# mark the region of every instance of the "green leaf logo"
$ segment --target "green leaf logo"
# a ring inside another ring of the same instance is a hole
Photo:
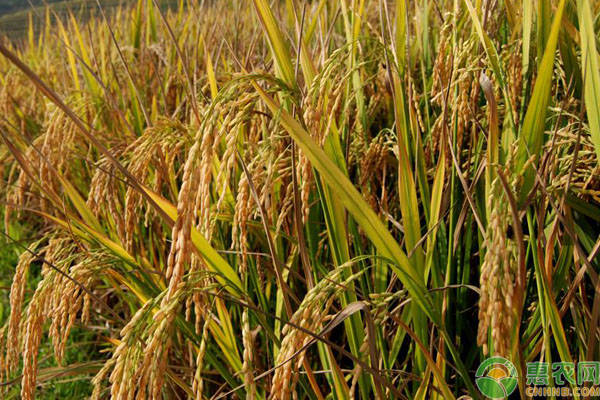
[[[514,392],[518,383],[518,374],[513,364],[503,357],[492,357],[485,360],[479,367],[476,372],[476,383],[480,391],[489,398],[494,399],[504,399]]]

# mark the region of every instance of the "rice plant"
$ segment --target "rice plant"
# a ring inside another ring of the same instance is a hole
[[[600,239],[600,74],[597,43],[599,2],[587,0],[452,0],[181,1],[174,8],[155,0],[141,0],[106,11],[101,3],[59,14],[49,7],[33,6],[24,36],[0,39],[0,184],[4,263],[10,272],[0,333],[0,388],[3,398],[227,399],[434,399],[483,398],[476,371],[487,357],[500,356],[512,362],[519,378],[514,397],[528,398],[530,363],[581,363],[599,360],[600,283],[598,279]]]

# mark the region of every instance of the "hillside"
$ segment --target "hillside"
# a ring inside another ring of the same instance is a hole
[[[16,12],[25,9],[30,8],[31,5],[36,6],[43,6],[45,3],[50,4],[64,2],[64,0],[46,0],[45,2],[42,0],[0,0],[0,16],[3,15]]]
[[[0,0],[0,34],[5,34],[12,39],[18,39],[26,32],[30,14],[33,16],[34,26],[38,29],[44,14],[45,7],[47,4],[56,15],[63,16],[72,11],[82,23],[91,15],[97,12],[98,7],[95,0]],[[99,0],[104,9],[108,11],[122,5],[133,2],[130,0]]]

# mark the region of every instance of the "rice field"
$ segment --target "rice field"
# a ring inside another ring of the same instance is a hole
[[[30,9],[22,35],[0,38],[0,258],[2,277],[0,312],[0,397],[10,399],[433,399],[533,398],[530,390],[542,376],[536,366],[567,366],[566,381],[545,384],[572,390],[600,382],[579,380],[574,367],[600,360],[599,336],[600,300],[600,72],[598,50],[600,2],[588,0],[436,0],[194,1],[139,0],[106,10],[99,1],[61,12],[40,5]],[[490,357],[500,357],[511,365],[490,372],[481,368]],[[487,392],[482,379],[491,379],[501,392]]]

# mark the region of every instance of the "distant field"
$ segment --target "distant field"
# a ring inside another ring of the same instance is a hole
[[[29,22],[29,15],[31,14],[34,22],[34,26],[37,31],[42,24],[45,13],[45,4],[48,4],[55,15],[62,16],[67,15],[70,10],[78,17],[77,19],[82,22],[88,19],[92,15],[99,15],[98,7],[95,0],[29,0],[0,0],[0,34],[4,34],[13,39],[21,38],[27,30]],[[133,2],[130,0],[99,0],[106,12],[120,5],[124,5]],[[175,7],[179,1],[174,0],[163,0],[158,2],[164,6]]]
[[[25,8],[28,8],[32,5],[37,6],[41,6],[45,4],[50,4],[55,3],[64,2],[65,0],[12,0],[0,0],[0,15],[3,15],[21,10]]]

